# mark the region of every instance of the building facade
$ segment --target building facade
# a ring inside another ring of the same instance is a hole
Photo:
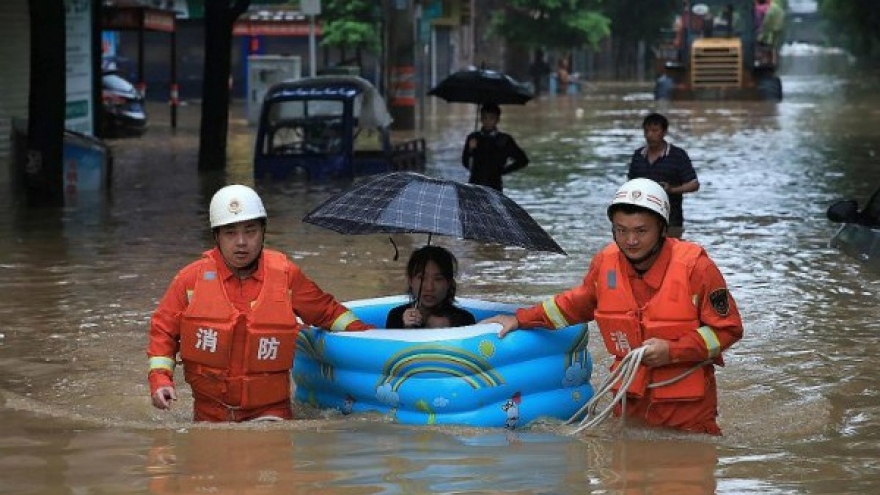
[[[8,163],[12,149],[13,122],[23,122],[27,119],[28,109],[30,66],[30,26],[28,0],[4,0],[0,9],[0,30],[3,34],[4,41],[0,45],[0,59],[3,63],[3,75],[0,79],[0,163]],[[2,180],[6,180],[10,174],[5,174]]]

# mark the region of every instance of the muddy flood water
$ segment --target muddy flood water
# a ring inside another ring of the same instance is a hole
[[[252,183],[250,163],[252,133],[241,106],[233,107],[230,144],[231,165],[223,175],[196,172],[198,105],[182,107],[180,128],[170,131],[165,106],[152,111],[153,127],[143,139],[112,140],[116,163],[110,196],[59,210],[23,208],[8,194],[0,195],[0,344],[0,494],[193,494],[214,493],[431,494],[435,493],[598,494],[786,494],[877,493],[880,489],[880,303],[880,274],[828,246],[836,227],[824,217],[828,204],[845,196],[865,201],[880,182],[880,98],[877,74],[855,74],[846,64],[786,58],[782,103],[678,102],[657,106],[647,85],[593,85],[577,96],[542,97],[521,107],[505,107],[500,127],[514,135],[533,160],[529,167],[507,178],[505,192],[531,213],[569,254],[565,256],[435,236],[433,242],[451,248],[461,260],[459,295],[527,305],[580,282],[591,256],[611,239],[604,207],[625,176],[628,157],[642,142],[641,117],[655,109],[670,118],[669,140],[689,151],[703,187],[685,199],[686,238],[703,244],[724,273],[744,318],[745,338],[726,353],[727,366],[719,371],[721,439],[626,427],[611,419],[593,430],[571,436],[571,427],[550,421],[519,430],[402,426],[374,416],[304,410],[302,420],[270,425],[192,425],[187,386],[171,413],[153,410],[148,397],[145,348],[149,317],[175,272],[211,245],[206,208],[213,191],[226,182]],[[304,213],[349,184],[293,182],[257,185],[270,214],[267,244],[292,256],[319,285],[344,300],[402,293],[404,263],[395,260],[387,236],[345,236],[301,222]],[[431,149],[427,174],[466,180],[458,159],[464,136],[474,125],[474,107],[428,100],[423,131]],[[609,358],[593,333],[594,385],[604,374]],[[395,235],[403,258],[427,240],[421,235]]]

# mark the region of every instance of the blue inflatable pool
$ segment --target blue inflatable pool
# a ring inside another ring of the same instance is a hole
[[[593,390],[590,384],[592,361],[587,349],[588,337],[586,325],[577,325],[554,331],[516,331],[502,339],[497,338],[497,324],[478,324],[466,327],[408,330],[377,329],[364,332],[333,333],[313,328],[304,329],[299,335],[293,375],[296,383],[295,399],[322,408],[334,408],[344,413],[379,412],[402,424],[443,424],[511,428],[522,427],[541,417],[568,419],[592,398]],[[390,309],[409,300],[404,295],[346,302],[363,321],[381,327]],[[458,297],[458,303],[473,313],[478,321],[498,313],[512,314],[518,306]]]

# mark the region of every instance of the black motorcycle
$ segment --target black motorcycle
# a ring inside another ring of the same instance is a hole
[[[104,69],[102,76],[102,124],[104,137],[119,137],[140,136],[146,132],[148,125],[143,95],[134,85],[124,78],[118,70]]]

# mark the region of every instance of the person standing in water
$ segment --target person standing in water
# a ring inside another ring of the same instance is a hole
[[[386,328],[441,328],[471,325],[475,323],[475,318],[471,313],[455,304],[457,265],[456,257],[444,247],[427,245],[413,252],[408,262],[406,273],[408,292],[413,302],[395,307],[390,311],[386,321]]]
[[[322,290],[282,253],[264,247],[267,215],[261,199],[253,189],[243,185],[229,185],[217,191],[210,202],[209,218],[215,246],[178,272],[162,298],[151,319],[147,352],[149,359],[148,377],[152,406],[166,411],[178,397],[174,374],[178,359],[183,363],[184,377],[192,390],[195,421],[217,422],[292,419],[291,372],[298,333],[304,323],[338,331],[359,331],[371,328],[329,294]]]
[[[685,150],[669,143],[665,139],[669,124],[665,116],[657,113],[651,113],[644,118],[642,125],[646,145],[635,150],[630,160],[627,179],[645,178],[655,181],[665,190],[670,202],[670,208],[667,233],[671,237],[680,237],[684,232],[683,195],[699,191],[700,184],[689,156]]]
[[[468,135],[462,152],[461,163],[470,172],[469,183],[491,187],[499,191],[503,191],[502,176],[524,168],[529,164],[529,158],[510,134],[499,131],[497,126],[501,116],[501,110],[498,104],[483,104],[480,111],[481,129]]]
[[[743,337],[743,324],[736,304],[719,269],[702,247],[694,243],[667,237],[669,201],[665,190],[656,182],[642,178],[626,182],[617,191],[607,209],[613,241],[594,256],[581,284],[531,307],[518,309],[514,315],[496,315],[480,322],[501,324],[500,338],[520,328],[560,329],[574,324],[595,321],[607,350],[613,358],[611,370],[617,369],[632,351],[642,348],[638,371],[626,390],[626,417],[640,419],[649,426],[660,426],[691,432],[720,435],[715,367],[724,365],[723,352]],[[614,414],[623,414],[623,408],[618,403]]]

